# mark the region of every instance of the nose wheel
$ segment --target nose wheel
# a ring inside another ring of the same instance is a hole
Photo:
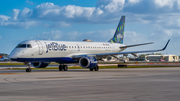
[[[26,72],[31,72],[31,67],[30,69],[31,63],[29,62],[26,69]]]
[[[26,72],[31,72],[31,68],[26,68]]]

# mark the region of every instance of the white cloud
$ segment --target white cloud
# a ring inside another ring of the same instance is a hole
[[[1,39],[2,39],[1,35],[0,38]]]
[[[0,15],[0,26],[11,28],[23,28],[28,29],[30,27],[35,26],[39,24],[38,22],[33,20],[29,20],[30,12],[31,10],[27,8],[23,8],[25,9],[21,11],[18,9],[13,9],[12,13],[12,17],[4,16],[5,15]]]
[[[20,13],[20,17],[26,18],[24,17],[28,17],[32,14],[28,14],[32,11],[28,8],[24,8]]]
[[[139,0],[128,0],[130,4],[131,3],[137,3],[141,1]]]
[[[34,21],[18,22],[16,21],[17,22],[13,22],[9,21],[10,22],[1,22],[0,25],[4,27],[13,28],[23,28],[28,29],[29,27],[33,27],[37,25],[38,25],[38,23]]]
[[[64,13],[65,16],[69,18],[80,17],[87,17],[88,18],[89,16],[90,18],[95,9],[94,7],[82,7],[73,5],[69,5],[67,6],[63,9]]]
[[[64,22],[54,22],[52,26],[51,24],[51,27],[57,27],[55,28],[64,27],[68,27],[72,26],[68,23]]]
[[[11,18],[9,17],[4,15],[0,15],[0,20],[1,22],[6,21]]]
[[[174,2],[177,0],[155,0],[155,4],[159,6],[160,7],[166,7],[166,6],[170,8],[172,8],[174,6]]]
[[[96,31],[82,32],[74,31],[66,33],[63,32],[59,30],[53,30],[49,32],[43,32],[43,33],[38,35],[36,38],[36,39],[45,40],[43,39],[47,40],[49,39],[54,40],[69,41],[82,41],[84,39],[89,39],[93,41],[102,42],[108,41],[113,37],[115,30],[116,29],[109,29],[111,30]],[[30,38],[33,39],[35,38]]]
[[[60,6],[56,5],[52,3],[43,3],[37,6],[33,9],[25,8],[22,10],[17,9],[13,9],[12,13],[13,12],[11,17],[6,16],[4,15],[0,15],[0,26],[12,28],[28,28],[36,25],[40,25],[48,27],[71,27],[70,23],[108,23],[117,22],[122,15],[126,15],[127,20],[125,21],[130,22],[136,22],[148,24],[150,23],[153,24],[162,24],[168,26],[170,22],[172,26],[180,27],[179,20],[177,16],[178,12],[179,9],[177,5],[180,5],[180,0],[98,0],[97,3],[96,7],[83,7],[74,5]],[[45,22],[49,22],[53,25],[51,25]],[[169,21],[164,18],[168,18],[169,16]],[[167,10],[166,6],[167,7],[171,8]],[[172,20],[173,18],[173,22],[170,21]]]
[[[124,38],[124,43],[127,44],[136,44],[149,41],[150,40],[149,36],[145,34],[137,33],[134,31],[125,31]]]
[[[26,0],[26,3],[28,3],[32,5],[34,5],[34,3],[32,1]]]
[[[18,9],[13,9],[13,15],[12,16],[13,20],[17,20],[18,18],[18,17],[20,10]]]
[[[61,39],[62,37],[62,32],[59,30],[53,30],[49,32],[43,32],[43,33],[38,35],[37,38],[37,39],[46,40],[50,40],[48,39],[53,40]]]
[[[178,9],[180,9],[180,0],[177,1]]]
[[[105,11],[112,12],[110,13],[118,11],[123,9],[125,2],[125,0],[98,0],[97,4],[97,8],[99,8]]]

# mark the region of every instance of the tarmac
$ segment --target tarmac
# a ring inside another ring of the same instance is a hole
[[[133,68],[111,69],[101,69],[98,71],[90,71],[87,69],[71,69],[67,71],[49,70],[34,70],[30,73],[26,73],[25,70],[0,70],[0,101],[60,101],[179,101],[180,97],[180,67],[170,67],[166,68]]]

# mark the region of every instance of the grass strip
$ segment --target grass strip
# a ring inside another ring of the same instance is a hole
[[[24,63],[0,63],[0,65],[4,66],[8,66],[17,65],[24,65]]]
[[[180,67],[180,66],[132,66],[124,67],[110,66],[99,66],[99,69],[114,69],[127,68],[155,68],[168,67]],[[30,68],[33,70],[44,70],[53,69],[57,69],[58,71],[58,67],[49,67],[45,68]],[[68,67],[68,69],[89,69],[87,68],[83,68],[79,66],[70,66],[72,67]],[[8,68],[6,69],[17,70],[24,70],[27,68]]]
[[[10,62],[6,63],[0,63],[0,66],[6,66],[19,65],[26,65],[23,63],[15,63]],[[57,63],[51,63],[48,65],[60,65]]]

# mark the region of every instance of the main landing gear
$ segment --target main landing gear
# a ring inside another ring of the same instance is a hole
[[[26,72],[31,72],[31,67],[30,69],[31,63],[29,62],[26,69]]]
[[[67,71],[68,70],[68,66],[66,65],[59,65],[59,71],[64,71],[62,70]]]
[[[98,71],[99,69],[98,65],[97,64],[94,68],[90,68],[90,71],[94,71],[92,70]]]

